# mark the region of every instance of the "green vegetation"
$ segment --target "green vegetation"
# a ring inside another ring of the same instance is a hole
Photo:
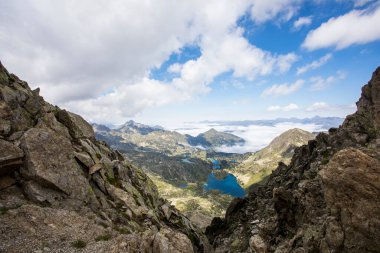
[[[71,246],[78,249],[82,249],[86,247],[87,243],[85,241],[81,240],[75,240],[77,241],[73,241],[71,244]]]
[[[111,239],[111,235],[109,234],[104,234],[106,235],[101,235],[95,238],[95,241],[98,241],[96,242],[101,241],[109,241],[107,240]]]
[[[249,187],[250,185],[262,182],[263,180],[271,174],[273,169],[271,168],[268,168],[261,170],[259,173],[255,174],[252,175],[249,180],[244,186],[245,187]]]
[[[296,147],[302,146],[315,137],[312,133],[299,129],[292,129],[287,131],[275,138],[273,140],[267,147],[251,155],[243,161],[234,169],[229,172],[234,174],[246,189],[251,185],[262,181],[270,175],[274,169],[276,169],[280,161],[286,164],[289,164]]]
[[[113,174],[109,173],[105,173],[106,178],[108,182],[116,187],[120,187],[117,180],[114,176]]]
[[[127,228],[121,227],[114,227],[114,230],[121,234],[129,234],[130,232]]]
[[[0,207],[0,215],[2,215],[6,213],[9,209],[5,207]]]
[[[231,195],[221,194],[218,190],[210,191],[205,191],[203,188],[204,183],[200,182],[194,183],[188,183],[186,188],[181,188],[174,185],[162,179],[160,176],[149,174],[149,176],[156,185],[161,196],[167,199],[178,209],[183,212],[191,212],[195,211],[207,216],[213,217],[216,216],[224,216],[225,211],[232,199]]]
[[[22,206],[23,205],[18,204],[12,207],[0,207],[0,215],[2,215],[8,212],[9,210],[16,209]]]

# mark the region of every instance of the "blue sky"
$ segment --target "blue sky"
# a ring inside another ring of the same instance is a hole
[[[170,126],[186,121],[266,119],[279,117],[344,116],[355,110],[354,104],[360,96],[360,89],[370,78],[372,73],[380,63],[380,5],[378,1],[364,0],[316,0],[312,1],[292,0],[195,1],[148,1],[141,3],[134,1],[100,1],[94,4],[90,1],[55,3],[48,1],[0,1],[0,58],[4,65],[30,83],[32,87],[41,87],[41,93],[48,100],[82,115],[90,121],[111,124],[119,124],[130,119],[146,123]],[[87,12],[96,18],[82,17]]]

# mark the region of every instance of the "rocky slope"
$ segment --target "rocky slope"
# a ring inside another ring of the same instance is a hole
[[[267,182],[262,185],[254,185],[248,197],[241,199],[235,199],[228,208],[225,219],[214,219],[211,226],[205,231],[217,252],[358,252],[379,252],[380,246],[380,95],[380,67],[374,73],[369,83],[362,88],[362,94],[357,106],[357,112],[347,117],[341,127],[329,130],[328,134],[322,133],[306,145],[297,149],[289,165],[281,164],[270,176]]]
[[[296,128],[286,131],[272,140],[269,145],[255,153],[252,154],[244,160],[234,169],[231,172],[243,183],[244,187],[248,187],[254,183],[259,182],[269,175],[277,166],[280,161],[288,165],[296,148],[306,144],[311,140],[315,138],[315,134]]]
[[[81,117],[45,102],[37,89],[32,91],[26,82],[11,74],[0,64],[0,252],[75,252],[79,250],[83,252],[209,252],[209,245],[206,238],[191,224],[189,220],[158,196],[157,188],[149,178],[140,170],[130,165],[121,154],[111,149],[104,143],[96,140],[92,127]]]
[[[132,147],[136,147],[143,151],[153,151],[162,153],[168,155],[176,155],[190,153],[196,153],[200,151],[192,146],[187,141],[186,136],[174,131],[163,130],[161,127],[152,127],[132,121],[128,121],[118,129],[110,129],[102,125],[93,124],[95,132],[97,137],[110,143],[111,143],[114,148],[126,150]]]

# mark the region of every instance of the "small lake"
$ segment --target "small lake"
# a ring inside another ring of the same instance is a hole
[[[218,190],[225,194],[228,194],[234,197],[244,197],[245,195],[245,191],[239,184],[236,177],[232,174],[228,174],[225,178],[221,179],[217,178],[214,173],[210,173],[208,177],[207,183],[205,184],[204,189],[207,190]]]

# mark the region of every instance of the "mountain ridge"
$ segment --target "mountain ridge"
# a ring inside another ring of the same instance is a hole
[[[286,131],[276,137],[264,148],[252,154],[240,163],[236,168],[230,171],[243,183],[245,189],[254,183],[257,183],[265,179],[277,166],[279,162],[289,163],[295,149],[305,144],[310,140],[314,139],[316,135],[301,129],[295,128]]]

